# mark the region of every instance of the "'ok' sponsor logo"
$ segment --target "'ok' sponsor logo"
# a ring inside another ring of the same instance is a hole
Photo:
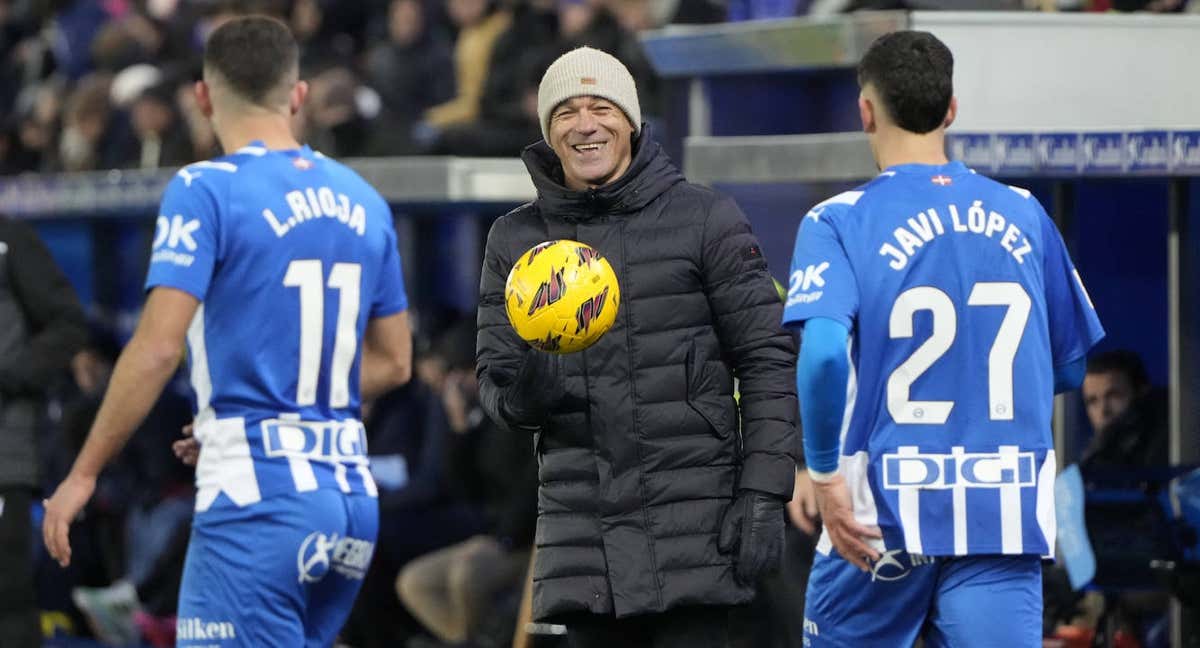
[[[807,266],[803,269],[797,269],[790,277],[787,306],[816,302],[823,296],[823,291],[818,289],[825,287],[825,281],[822,275],[830,266],[829,262],[820,262],[822,263]]]
[[[193,235],[202,226],[198,219],[185,220],[181,214],[177,214],[169,219],[164,215],[157,217],[155,236],[153,243],[154,252],[151,259],[151,263],[166,262],[185,267],[191,266],[195,258],[191,252],[195,252],[198,246]]]

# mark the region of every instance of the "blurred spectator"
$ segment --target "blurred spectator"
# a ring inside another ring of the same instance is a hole
[[[48,2],[43,5],[54,11],[50,36],[50,46],[59,69],[73,80],[80,79],[95,69],[91,45],[97,34],[101,33],[111,19],[122,17],[129,11],[130,2],[101,2],[93,0],[74,1]]]
[[[636,35],[627,29],[618,18],[623,15],[626,20],[639,21],[638,12],[627,10],[622,14],[611,12],[607,6],[586,0],[559,0],[561,53],[583,46],[587,46],[609,52],[624,64],[635,80],[644,121],[651,121],[662,114],[659,79],[644,54]]]
[[[113,107],[122,110],[126,110],[143,92],[164,80],[164,74],[157,66],[149,63],[136,63],[121,69],[112,75],[109,87],[109,99]]]
[[[87,333],[83,312],[71,287],[32,227],[0,216],[0,575],[0,644],[6,648],[33,648],[41,644],[34,594],[31,508],[34,490],[38,485],[36,423],[38,404],[54,377],[66,368],[72,355],[86,341]]]
[[[1152,483],[1153,469],[1167,467],[1167,402],[1165,390],[1153,388],[1142,360],[1131,350],[1116,350],[1094,355],[1088,362],[1081,393],[1094,436],[1082,454],[1078,464],[1089,484],[1087,531],[1096,552],[1097,568],[1093,591],[1073,592],[1062,566],[1046,566],[1043,578],[1045,630],[1058,638],[1079,637],[1102,646],[1115,639],[1127,645],[1143,645],[1157,624],[1163,623],[1167,602],[1166,593],[1138,590],[1147,576],[1146,556],[1161,555],[1161,514],[1152,507],[1096,498],[1093,489],[1134,489],[1144,482]]]
[[[1088,418],[1095,434],[1082,455],[1079,463],[1082,470],[1124,467],[1158,467],[1168,465],[1166,391],[1152,388],[1144,364],[1133,351],[1118,350],[1099,354],[1089,359],[1082,389],[1082,395]]]
[[[290,24],[301,48],[301,65],[303,69],[343,63],[358,55],[364,48],[364,33],[369,14],[367,1],[350,2],[331,0],[290,0]]]
[[[302,117],[304,121],[304,139],[308,145],[329,155],[342,158],[366,155],[370,135],[369,112],[378,112],[379,99],[374,91],[360,86],[353,71],[343,66],[335,66],[324,70],[309,79],[310,90]]]
[[[648,0],[607,0],[607,5],[610,11],[624,30],[632,34],[642,31],[655,28],[657,24],[654,10]]]
[[[19,93],[26,84],[26,76],[37,72],[37,66],[30,65],[27,61],[34,58],[37,54],[29,39],[36,26],[32,19],[32,12],[27,5],[18,7],[8,0],[2,0],[0,4],[0,116],[4,116],[9,107],[13,106]]]
[[[178,167],[197,160],[187,129],[181,127],[181,118],[176,108],[175,88],[170,82],[160,82],[142,92],[133,102],[130,108],[130,115],[133,131],[138,141],[140,148],[136,163],[139,168]]]
[[[310,65],[316,60],[324,61],[332,55],[333,51],[324,51],[332,45],[317,41],[319,35],[328,35],[322,33],[324,18],[322,9],[317,0],[296,0],[292,5],[290,16],[290,25],[294,34],[301,45],[301,63],[303,68]]]
[[[478,117],[483,90],[494,44],[499,36],[508,28],[512,18],[508,12],[500,9],[496,0],[446,0],[447,12],[458,31],[454,52],[454,62],[456,85],[456,97],[427,110],[413,135],[427,146],[435,140],[438,132],[452,125],[469,123]]]
[[[91,42],[92,61],[94,69],[114,73],[132,65],[154,61],[164,45],[165,36],[154,22],[142,15],[134,13],[120,20],[113,20],[102,26]]]
[[[542,139],[537,114],[537,88],[544,70],[562,52],[557,40],[558,21],[554,0],[515,0],[512,4],[512,23],[497,39],[493,48],[477,119],[446,128],[431,148],[433,153],[468,156],[518,156],[523,148]]]
[[[81,79],[67,100],[63,110],[63,127],[59,144],[59,155],[62,171],[81,171],[108,168],[119,168],[135,158],[127,121],[124,115],[114,109],[109,98],[111,77],[106,74],[96,73]]]
[[[373,136],[376,141],[374,152],[381,154],[402,155],[417,152],[410,138],[412,128],[427,109],[453,98],[455,92],[452,47],[446,35],[427,19],[427,8],[423,0],[392,0],[389,5],[387,19],[387,38],[369,51],[366,61],[366,78],[369,85],[379,92],[383,106]]]
[[[10,123],[11,143],[0,162],[0,168],[5,174],[47,170],[56,164],[57,156],[57,139],[62,107],[62,88],[57,79],[39,85],[29,86],[18,100],[18,108]]]
[[[170,443],[192,416],[188,399],[167,389],[116,460],[101,476],[88,511],[93,520],[89,530],[99,535],[95,541],[105,548],[108,559],[106,585],[98,587],[75,587],[71,599],[84,614],[97,638],[115,645],[125,645],[141,638],[138,612],[143,625],[155,626],[153,618],[164,618],[174,613],[193,505],[193,471],[171,456]],[[102,334],[94,337],[104,343],[84,349],[72,358],[71,369],[79,393],[65,405],[62,423],[64,441],[54,462],[66,469],[80,449],[100,405],[120,349],[114,339]]]
[[[521,589],[528,565],[536,520],[537,485],[536,466],[528,434],[498,429],[484,414],[479,404],[474,357],[474,323],[466,320],[441,337],[440,354],[449,361],[442,378],[442,400],[451,432],[449,446],[449,483],[460,491],[461,496],[481,504],[486,517],[486,529],[464,541],[416,559],[401,571],[395,588],[405,606],[441,641],[453,644],[486,638],[487,646],[510,640]]]
[[[175,94],[174,71],[167,72],[150,63],[137,63],[124,68],[112,78],[109,93],[110,104],[123,120],[128,118],[130,129],[118,133],[122,141],[111,145],[121,152],[121,158],[126,166],[149,169],[165,166],[174,167],[194,161],[192,146],[186,129],[180,127],[180,119]]]

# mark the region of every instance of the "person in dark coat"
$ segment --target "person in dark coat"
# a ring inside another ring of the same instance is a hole
[[[417,153],[420,147],[410,139],[410,131],[426,109],[454,98],[455,92],[455,77],[452,41],[433,22],[426,2],[422,0],[390,0],[387,15],[387,38],[371,49],[366,56],[365,67],[367,84],[378,92],[382,101],[382,110],[372,134],[371,153],[383,155],[405,155]]]
[[[531,140],[537,139],[536,93],[540,79],[547,66],[563,51],[556,40],[559,18],[552,5],[547,7],[534,0],[518,0],[511,3],[512,20],[508,29],[498,36],[492,48],[481,98],[478,118],[465,123],[451,126],[442,131],[431,147],[432,154],[495,157],[517,156]]]
[[[40,646],[41,642],[34,588],[31,506],[39,480],[37,459],[39,438],[38,413],[48,385],[69,366],[72,355],[86,343],[88,335],[83,310],[71,285],[32,226],[0,215],[0,575],[0,646],[19,648]]]
[[[1167,400],[1166,390],[1154,388],[1150,383],[1145,366],[1136,353],[1128,350],[1113,350],[1089,358],[1082,388],[1082,395],[1087,415],[1095,434],[1082,454],[1079,463],[1085,475],[1095,470],[1116,472],[1129,468],[1156,468],[1168,465]]]
[[[538,192],[537,199],[496,220],[489,233],[482,270],[477,346],[481,405],[497,424],[532,434],[540,479],[533,579],[533,618],[565,623],[572,646],[726,646],[730,640],[730,618],[736,607],[753,599],[756,578],[778,568],[784,530],[784,503],[791,498],[797,449],[794,341],[779,325],[782,307],[758,244],[743,214],[730,198],[685,181],[643,124],[634,79],[616,58],[600,50],[580,48],[563,55],[548,68],[539,87],[538,111],[544,138],[522,154]],[[505,315],[504,285],[511,267],[531,246],[552,239],[570,239],[589,244],[607,258],[616,273],[622,297],[614,326],[589,349],[568,356],[531,349],[514,333]],[[741,405],[733,397],[736,377]]]

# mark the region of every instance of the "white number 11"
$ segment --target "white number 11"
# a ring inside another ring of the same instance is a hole
[[[339,291],[339,303],[330,380],[330,407],[346,407],[350,402],[349,375],[357,347],[357,321],[360,304],[361,265],[352,263],[335,263],[325,285],[321,260],[294,260],[289,265],[283,281],[283,286],[299,288],[300,313],[299,370],[297,385],[297,405],[315,405],[317,383],[319,378],[324,328],[324,285]]]
[[[955,307],[948,294],[936,288],[923,286],[907,290],[899,295],[890,313],[889,334],[891,338],[911,338],[913,334],[913,317],[917,311],[928,310],[932,316],[932,332],[929,338],[889,375],[886,387],[888,410],[896,423],[911,424],[945,424],[954,405],[954,401],[911,401],[911,385],[952,347],[957,334],[957,316]],[[988,356],[989,419],[994,420],[1013,420],[1013,364],[1031,309],[1031,298],[1020,284],[1012,282],[981,282],[974,285],[967,301],[969,306],[1007,306],[1006,311]]]

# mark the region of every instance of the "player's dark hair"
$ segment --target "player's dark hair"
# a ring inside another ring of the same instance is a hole
[[[857,71],[859,86],[873,85],[882,101],[884,108],[900,128],[914,133],[923,134],[935,130],[944,122],[953,93],[953,57],[949,49],[931,33],[919,31],[899,31],[884,35],[874,41],[860,61]]]
[[[204,55],[204,69],[216,72],[239,97],[256,104],[264,104],[269,101],[271,92],[298,70],[299,47],[289,28],[279,20],[263,16],[248,16],[230,20],[214,31],[207,40]]]
[[[1120,373],[1125,375],[1136,392],[1150,385],[1148,373],[1141,358],[1133,351],[1121,349],[1101,353],[1088,358],[1086,374]]]

